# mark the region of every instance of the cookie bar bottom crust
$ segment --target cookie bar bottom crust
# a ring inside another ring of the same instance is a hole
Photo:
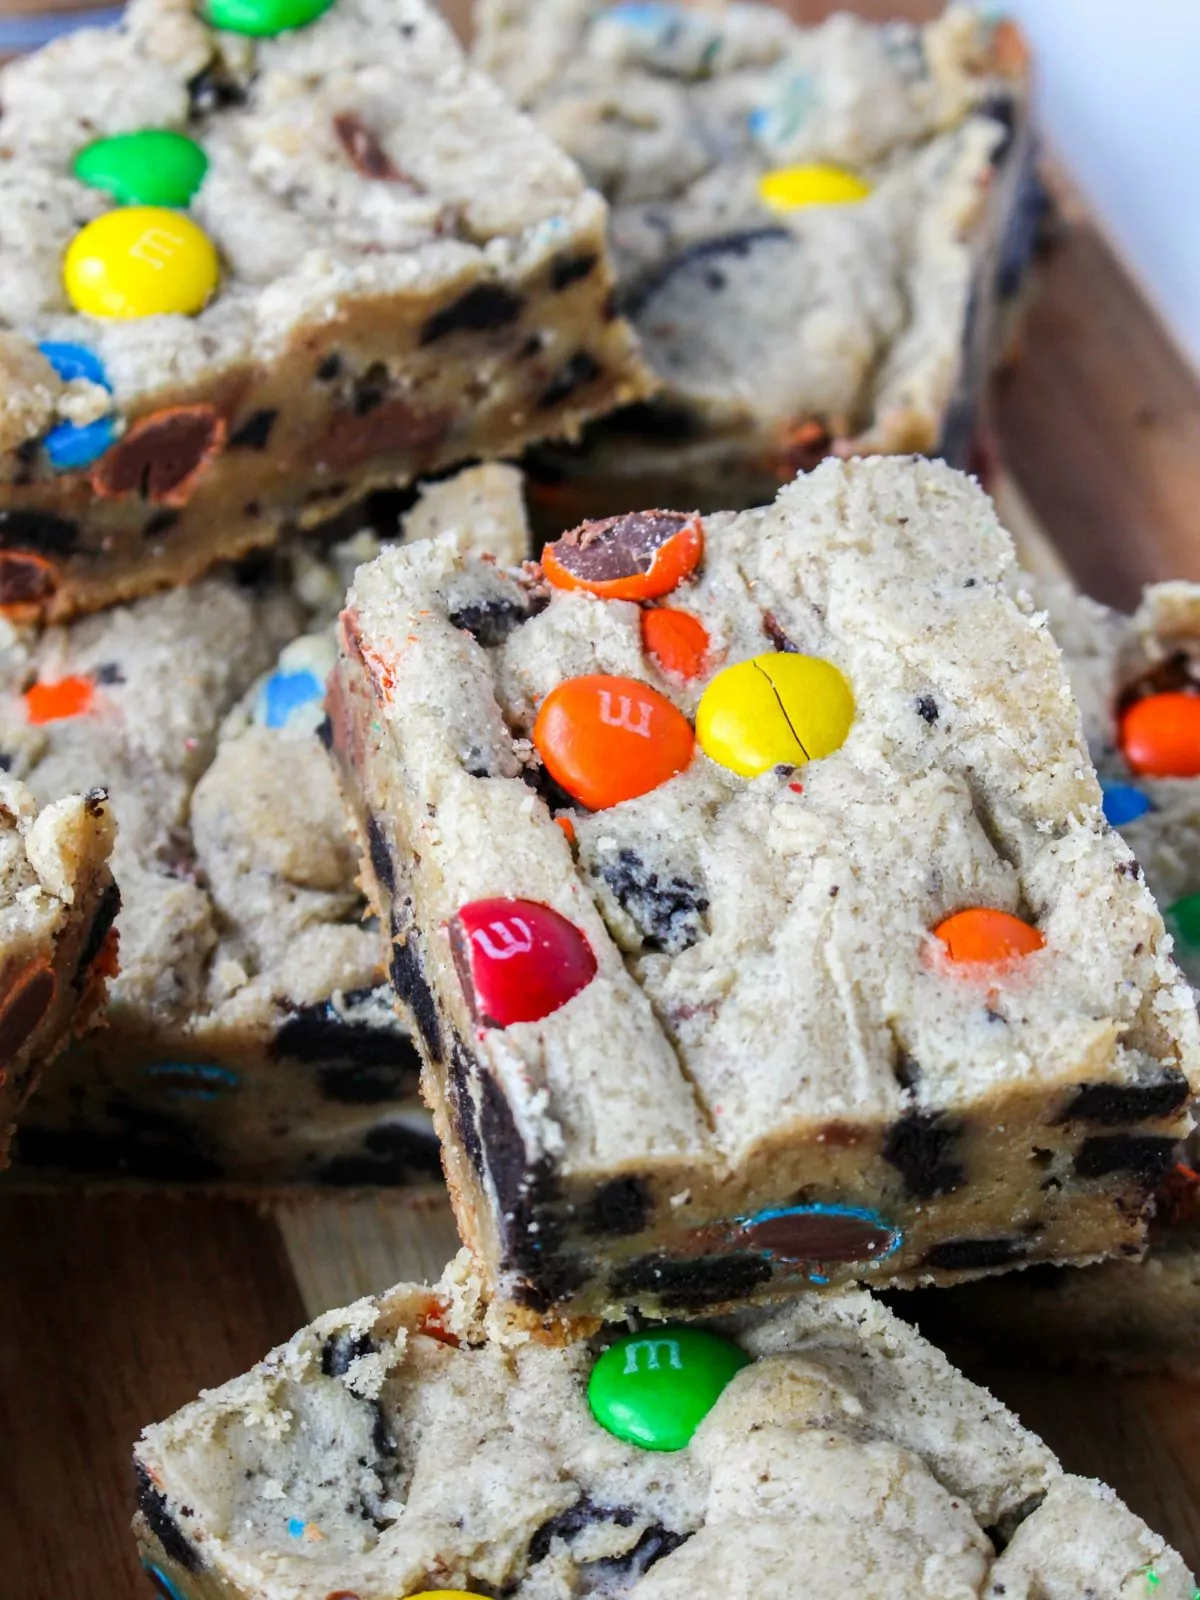
[[[0,801],[6,809],[4,879],[22,898],[0,910],[3,938],[0,942],[0,1167],[6,1166],[14,1123],[36,1088],[43,1068],[96,1019],[118,959],[113,924],[120,907],[120,893],[108,867],[115,829],[107,794],[100,789],[47,806],[35,819],[33,798],[21,785],[0,780]],[[10,847],[20,853],[20,861],[11,860]]]
[[[223,373],[214,383],[162,391],[130,420],[125,436],[88,472],[33,479],[16,459],[0,464],[0,610],[18,620],[58,620],[195,578],[215,562],[274,541],[285,526],[308,528],[327,520],[373,488],[404,483],[467,459],[510,455],[534,438],[575,435],[585,415],[636,398],[642,389],[627,327],[611,315],[600,206],[579,202],[584,214],[559,251],[544,250],[519,280],[454,281],[425,296],[352,302],[329,321],[302,328],[272,367]],[[581,267],[574,277],[561,269],[567,256]]]

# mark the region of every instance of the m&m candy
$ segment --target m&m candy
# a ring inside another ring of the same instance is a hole
[[[533,727],[533,741],[552,779],[589,809],[598,810],[647,793],[688,767],[694,753],[695,737],[685,716],[660,693],[632,678],[595,674],[566,680],[547,695]]]
[[[1149,798],[1133,785],[1102,783],[1102,808],[1106,821],[1114,828],[1123,827],[1149,812],[1152,808]]]
[[[1200,951],[1200,893],[1195,893],[1181,898],[1170,905],[1164,912],[1164,920],[1168,930],[1180,946],[1191,952]]]
[[[91,464],[109,448],[119,434],[117,419],[112,415],[105,415],[81,426],[65,420],[49,431],[42,442],[51,466],[57,471],[75,470]],[[110,392],[112,386],[100,357],[84,346],[62,341],[44,341],[39,346],[39,351],[49,362],[63,383],[84,379]]]
[[[701,747],[710,758],[742,776],[754,777],[779,764],[794,766],[829,755],[845,743],[855,712],[854,698],[841,672],[832,664],[817,657],[782,652],[758,656],[723,669],[706,688],[697,709],[696,730]]]
[[[265,37],[305,26],[316,20],[332,5],[333,0],[208,0],[205,13],[212,27],[251,36]]]
[[[73,165],[74,175],[85,184],[111,194],[120,205],[186,207],[207,173],[208,159],[201,147],[186,136],[169,130],[149,129],[95,140],[77,153]]]
[[[699,517],[670,511],[646,511],[585,523],[544,548],[541,567],[548,582],[557,588],[583,590],[607,599],[652,600],[670,592],[695,570],[703,555],[703,530]]]
[[[1032,953],[1044,947],[1046,941],[1039,931],[1019,917],[998,909],[975,907],[965,909],[943,920],[934,930],[934,934],[945,946],[949,959],[956,963],[976,965],[1003,963]]]
[[[751,1359],[739,1346],[706,1330],[686,1326],[653,1326],[623,1336],[606,1349],[595,1363],[588,1384],[588,1403],[597,1423],[618,1438],[648,1450],[675,1451],[684,1448],[730,1381]]]
[[[835,166],[823,164],[809,164],[774,169],[762,174],[758,181],[757,189],[760,200],[773,210],[784,213],[805,207],[852,203],[865,199],[871,192],[871,186],[853,173]]]
[[[451,948],[459,978],[476,1021],[482,1026],[506,1027],[515,1023],[537,1021],[559,1009],[590,983],[598,969],[596,959],[584,932],[553,908],[539,902],[516,898],[498,897],[472,901],[461,906],[449,924]]]
[[[1148,696],[1135,702],[1125,713],[1120,723],[1120,744],[1127,763],[1135,773],[1159,778],[1188,778],[1200,776],[1200,695],[1183,692],[1166,692]]]
[[[138,206],[114,209],[90,221],[73,239],[63,260],[64,288],[77,311],[97,317],[127,319],[170,313],[190,315],[200,312],[218,285],[219,269],[215,248],[200,228],[186,216],[160,207]]]
[[[689,680],[698,676],[703,672],[710,644],[708,632],[697,617],[675,608],[657,607],[642,611],[641,628],[643,648],[661,670]]]
[[[94,680],[86,676],[70,676],[51,682],[39,682],[32,685],[24,695],[27,720],[35,726],[86,714],[91,708],[94,697]]]

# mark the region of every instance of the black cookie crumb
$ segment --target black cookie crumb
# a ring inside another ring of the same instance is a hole
[[[943,1112],[921,1112],[908,1113],[889,1127],[882,1149],[883,1158],[899,1171],[904,1179],[907,1197],[919,1199],[929,1199],[954,1192],[965,1183],[965,1171],[962,1164],[946,1159],[963,1130],[960,1123],[947,1121]]]
[[[1084,1141],[1075,1157],[1074,1170],[1077,1176],[1087,1179],[1104,1177],[1119,1172],[1126,1172],[1149,1186],[1156,1184],[1174,1163],[1177,1141],[1170,1138],[1145,1135],[1116,1134],[1091,1136]]]
[[[650,1192],[644,1180],[636,1177],[623,1177],[612,1180],[601,1187],[582,1210],[582,1226],[588,1235],[617,1237],[638,1234],[647,1226],[653,1210]]]
[[[524,298],[499,284],[477,284],[457,300],[432,315],[423,326],[419,338],[420,345],[427,346],[459,330],[483,331],[505,327],[518,319],[524,307]]]
[[[1062,1115],[1061,1121],[1077,1119],[1112,1125],[1142,1121],[1169,1115],[1177,1110],[1188,1099],[1189,1087],[1183,1074],[1173,1069],[1168,1069],[1152,1082],[1135,1085],[1124,1085],[1101,1083],[1082,1085]]]
[[[741,1254],[686,1260],[657,1255],[636,1258],[620,1268],[612,1279],[611,1292],[613,1299],[633,1301],[650,1294],[666,1309],[694,1309],[743,1297],[772,1277],[771,1263],[765,1256]]]
[[[951,1271],[982,1270],[1002,1266],[1019,1260],[1028,1252],[1030,1241],[1024,1237],[1001,1237],[988,1239],[968,1238],[944,1241],[932,1247],[923,1258],[922,1265],[932,1268]]]

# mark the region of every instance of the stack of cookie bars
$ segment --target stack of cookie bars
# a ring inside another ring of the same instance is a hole
[[[920,1302],[1052,1340],[1110,1296],[1096,1275],[1191,1276],[1192,1187],[1179,1158],[1200,1084],[1200,1024],[1173,950],[1200,962],[1192,789],[1200,772],[1200,603],[1184,585],[1155,590],[1132,622],[1032,586],[978,483],[980,393],[1012,330],[1038,214],[1023,45],[1011,25],[954,5],[926,28],[835,19],[803,29],[767,5],[480,0],[475,66],[422,0],[137,0],[117,29],[75,34],[0,73],[0,603],[3,850],[0,1114],[12,1121],[41,1065],[106,1005],[102,1027],[68,1047],[21,1119],[12,1180],[397,1187],[446,1178],[464,1248],[441,1279],[328,1312],[253,1370],[147,1431],[137,1449],[137,1535],[149,1577],[167,1600],[568,1600],[793,1594],[1195,1600],[1185,1564],[1102,1484],[1079,1478],[901,1318]],[[1170,1359],[1200,1315],[1182,1291],[1097,1353]],[[1178,1223],[1148,1268],[1140,1263],[1155,1210]],[[1045,1320],[1030,1282],[1050,1271],[1068,1285]]]

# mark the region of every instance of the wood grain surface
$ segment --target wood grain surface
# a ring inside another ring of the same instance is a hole
[[[18,1600],[151,1600],[152,1590],[139,1573],[127,1527],[132,1508],[129,1449],[141,1426],[245,1368],[315,1311],[406,1276],[433,1275],[455,1246],[452,1221],[439,1201],[295,1200],[271,1215],[248,1203],[146,1194],[36,1195],[6,1191],[0,1177],[0,1595]],[[1200,391],[1099,232],[1064,186],[1069,227],[1044,264],[1042,291],[1031,312],[1019,359],[998,385],[995,422],[1015,484],[1006,486],[1005,516],[1044,526],[1077,577],[1102,598],[1129,604],[1142,581],[1174,574],[1200,578]],[[1050,1442],[1070,1469],[1103,1477],[1200,1568],[1200,1389],[1157,1377],[1130,1379],[974,1365],[962,1362]],[[874,16],[931,14],[936,4],[867,0],[856,8]],[[73,7],[73,0],[0,0],[0,14]],[[788,9],[810,21],[830,9],[819,0],[795,0]]]

